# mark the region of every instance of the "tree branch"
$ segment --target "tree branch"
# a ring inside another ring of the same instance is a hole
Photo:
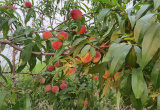
[[[19,47],[14,44],[11,44],[11,41],[7,40],[0,40],[0,44],[7,44],[16,49],[20,51],[21,51],[25,50]],[[55,53],[48,53],[36,52],[32,52],[32,54],[39,55],[55,55]],[[68,52],[65,52],[61,55],[68,55]]]

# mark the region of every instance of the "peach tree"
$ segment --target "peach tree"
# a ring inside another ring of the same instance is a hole
[[[5,0],[0,2],[0,30],[2,34],[0,41],[0,55],[8,64],[8,68],[1,63],[0,68],[1,85],[0,92],[0,109],[20,109],[29,110],[33,109],[76,110],[82,110],[123,109],[130,109],[134,108],[138,110],[145,108],[149,110],[160,109],[160,54],[159,50],[160,44],[160,26],[159,22],[160,18],[159,10],[160,2],[159,0],[88,0],[64,0],[66,1],[54,0],[25,1],[23,0]],[[13,47],[12,58],[8,58],[6,54],[2,54],[6,46]],[[21,52],[18,56],[18,62],[15,61],[16,57],[16,52]],[[9,78],[7,74],[11,74]]]

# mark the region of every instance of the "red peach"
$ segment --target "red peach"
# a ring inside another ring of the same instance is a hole
[[[66,75],[70,75],[74,74],[77,70],[76,67],[68,67],[73,65],[70,64],[68,63],[64,65],[66,66],[63,70],[63,71]]]
[[[89,51],[87,54],[82,57],[81,56],[81,61],[82,59],[83,63],[87,63],[91,61],[92,61],[92,58]]]
[[[53,65],[49,65],[51,66],[48,66],[47,70],[49,71],[53,71],[54,66]]]
[[[96,50],[96,54],[92,61],[93,63],[97,63],[101,58],[101,54],[97,51]]]
[[[57,50],[61,47],[63,43],[60,41],[54,41],[52,44],[52,48],[56,50]]]
[[[67,88],[67,84],[64,84],[64,83],[60,85],[61,90],[62,89],[66,89]]]
[[[52,91],[53,92],[58,92],[59,91],[59,87],[57,86],[53,86]]]
[[[84,106],[87,106],[87,101],[85,101],[84,104]]]
[[[56,67],[60,67],[60,64],[58,60],[54,65]]]
[[[14,6],[10,6],[11,9],[15,10],[15,7]]]
[[[31,8],[32,6],[31,2],[25,2],[25,7],[27,8]]]
[[[46,85],[45,90],[46,92],[51,91],[52,87],[51,85]]]
[[[59,32],[57,35],[58,38],[62,40],[64,39],[65,41],[68,37],[68,33],[64,32]],[[62,37],[63,37],[63,38],[62,39]]]
[[[74,68],[70,68],[69,71],[69,73],[68,71],[66,75],[71,75],[75,73],[75,71],[77,71],[76,67],[72,67]]]
[[[42,36],[43,36],[43,39],[47,40],[52,37],[52,33],[48,31],[47,31],[45,32],[44,32]]]
[[[86,27],[83,25],[81,25],[81,27],[80,31],[78,31],[78,27],[76,28],[76,32],[79,34],[84,34],[86,31]]]
[[[3,5],[2,8],[7,9],[9,7],[7,5]]]
[[[81,19],[82,17],[82,12],[81,11],[77,9],[73,9],[70,13],[71,18],[75,20]]]
[[[98,80],[98,76],[95,76],[94,79],[95,81]]]

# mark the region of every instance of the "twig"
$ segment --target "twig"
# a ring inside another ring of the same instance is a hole
[[[34,75],[38,75],[40,74],[30,73],[19,72],[19,73],[16,74],[25,74]],[[11,73],[13,72],[1,72],[5,74]],[[16,72],[16,71],[15,70],[15,72]]]
[[[2,87],[6,89],[7,89],[6,85],[5,87],[0,81],[0,85],[4,86]]]
[[[7,40],[0,40],[0,44],[7,44],[16,49],[20,51],[23,51],[23,49],[13,44],[11,44],[11,41]],[[32,54],[39,55],[55,55],[55,53],[46,53],[36,52],[32,52]],[[62,55],[68,55],[68,53],[64,53],[66,52],[62,53]]]
[[[13,67],[13,73],[12,71],[13,78],[12,76],[13,82],[13,88],[17,87],[16,86],[16,82],[15,73],[16,66],[15,65],[15,48],[13,48],[12,63]]]
[[[91,46],[97,49],[102,51],[102,52],[106,54],[107,52],[100,48],[92,45]]]

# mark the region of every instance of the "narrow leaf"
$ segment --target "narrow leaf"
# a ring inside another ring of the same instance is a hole
[[[106,79],[105,87],[103,88],[103,92],[101,96],[102,99],[103,97],[103,96],[107,94],[109,91],[111,87],[112,83],[112,82],[111,78],[107,78],[109,79]]]
[[[138,69],[134,68],[132,70],[132,86],[133,92],[136,98],[140,98],[144,90],[145,83],[143,82],[145,82],[144,79],[142,70],[139,68]]]
[[[144,68],[153,57],[156,52],[160,46],[160,34],[159,27],[160,29],[160,24],[156,23],[154,23],[148,30],[145,35],[142,43],[142,69]]]

